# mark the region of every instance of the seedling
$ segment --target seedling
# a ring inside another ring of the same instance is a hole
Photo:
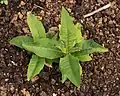
[[[27,77],[28,81],[36,75],[40,73],[40,72],[43,68],[45,64],[45,62],[50,61],[55,62],[53,61],[58,60],[59,62],[59,68],[62,74],[62,83],[64,83],[68,78],[75,86],[79,87],[80,85],[80,79],[82,72],[82,68],[79,61],[89,61],[93,59],[88,55],[96,52],[106,52],[109,50],[105,48],[92,40],[85,40],[82,36],[81,30],[81,26],[79,23],[75,24],[73,22],[71,17],[64,7],[62,7],[61,18],[61,25],[60,25],[58,34],[57,34],[51,38],[49,38],[45,32],[45,30],[41,22],[37,20],[37,18],[32,14],[31,13],[27,15],[27,22],[29,26],[31,33],[32,31],[32,36],[19,36],[14,38],[9,42],[12,44],[25,49],[33,53],[32,57],[28,66]]]
[[[8,5],[8,0],[0,0],[1,5],[2,4],[4,4]]]

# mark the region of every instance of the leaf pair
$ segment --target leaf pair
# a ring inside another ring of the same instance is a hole
[[[60,70],[62,74],[62,81],[63,83],[68,79],[75,85],[78,87],[80,86],[80,77],[82,73],[82,68],[79,63],[79,61],[89,61],[93,59],[88,55],[96,52],[104,52],[108,51],[107,49],[97,43],[92,40],[84,40],[84,38],[82,36],[81,30],[81,26],[79,23],[75,24],[73,22],[70,15],[69,14],[65,9],[66,8],[62,7],[61,18],[61,25],[59,31],[60,31],[58,35],[58,33],[53,37],[49,37],[49,35],[45,33],[45,30],[41,22],[37,20],[37,19],[34,15],[30,14],[27,15],[27,20],[30,30],[32,33],[32,37],[28,36],[19,36],[12,39],[10,43],[17,46],[21,48],[23,48],[33,53],[32,57],[28,66],[27,76],[28,80],[29,80],[40,72],[43,68],[46,61],[51,61],[51,62],[55,60],[56,61],[60,60],[59,65]]]

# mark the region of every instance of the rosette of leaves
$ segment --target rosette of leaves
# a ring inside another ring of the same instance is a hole
[[[80,78],[82,73],[82,69],[80,64],[80,60],[81,62],[88,61],[92,60],[89,54],[91,54],[95,52],[106,52],[109,50],[105,48],[92,40],[85,40],[82,36],[81,30],[81,26],[79,23],[75,24],[73,22],[71,17],[64,7],[62,7],[61,16],[61,24],[59,28],[59,32],[56,35],[49,38],[48,33],[45,33],[45,30],[41,22],[37,20],[37,18],[32,14],[31,13],[27,15],[27,22],[29,26],[32,36],[19,36],[14,38],[9,42],[12,44],[25,49],[32,53],[33,53],[32,57],[28,66],[27,76],[28,80],[29,80],[35,76],[36,75],[40,73],[40,72],[43,68],[45,64],[45,62],[49,61],[54,62],[55,60],[59,60],[59,68],[62,74],[62,83],[64,83],[68,78],[75,86],[79,87],[80,85]]]
[[[1,5],[2,4],[4,4],[8,5],[8,0],[0,0]]]

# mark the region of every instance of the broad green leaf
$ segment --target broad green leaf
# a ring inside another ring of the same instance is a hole
[[[109,49],[105,48],[92,40],[82,40],[81,45],[80,43],[80,47],[82,44],[82,49],[78,50],[79,49],[73,50],[72,51],[72,55],[76,57],[81,61],[83,62],[86,61],[90,61],[93,59],[88,55],[93,53],[96,52],[107,52],[108,50]],[[77,51],[76,52],[76,50],[77,50]]]
[[[53,59],[58,58],[62,56],[61,51],[57,50],[59,49],[53,48],[49,48],[48,46],[48,48],[40,46],[36,46],[32,44],[33,45],[29,44],[23,44],[24,48],[29,51],[34,53],[39,56],[42,57],[50,59]]]
[[[45,30],[41,22],[42,21],[37,20],[37,18],[35,17],[36,16],[30,13],[28,14],[27,15],[27,22],[31,32],[32,32],[32,34],[34,41],[35,41],[41,38],[45,38],[46,37]]]
[[[94,40],[84,40],[80,43],[82,43],[82,50],[78,52],[79,54],[79,52],[83,54],[90,54],[96,52],[107,52],[108,50],[108,49],[95,42]]]
[[[37,46],[41,46],[48,47],[46,46],[50,47],[49,46],[53,47],[54,46],[55,47],[58,43],[58,41],[52,39],[46,38],[43,38],[39,39],[34,42],[31,42],[37,45]]]
[[[10,44],[12,44],[18,47],[23,48],[22,44],[24,43],[33,42],[33,39],[29,36],[18,36],[16,37],[11,40],[10,39]]]
[[[77,52],[82,50],[82,44],[80,43],[76,43],[74,47],[70,50],[70,54],[71,53]]]
[[[42,70],[44,66],[45,60],[44,58],[41,58],[35,55],[32,55],[32,57],[28,66],[27,75],[27,77],[28,81],[38,74],[39,74],[41,70]]]
[[[80,62],[81,60],[83,62],[87,61],[91,61],[93,59],[88,55],[90,54],[85,54],[85,55],[80,53],[79,51],[77,54],[77,51],[75,55],[74,52],[72,55],[78,58]]]
[[[80,69],[79,60],[75,58],[75,57],[70,54],[66,55],[65,57],[61,58],[60,59],[60,70],[62,74],[62,81],[63,83],[66,79],[67,78],[75,85],[78,87],[80,86]]]
[[[62,75],[62,83],[63,83],[67,80],[67,76],[66,75]],[[82,74],[82,68],[80,64],[80,77]]]
[[[75,53],[73,52],[81,51],[81,48],[79,47],[73,47],[70,51],[70,53]]]
[[[54,42],[51,41],[55,41],[54,40],[46,38],[42,38],[44,39],[40,39],[39,42],[38,44],[38,42],[32,43],[25,44],[27,43],[23,44],[22,44],[25,49],[36,54],[36,55],[40,57],[44,57],[50,59],[55,59],[61,57],[63,55],[61,51],[57,48],[55,46]]]
[[[78,23],[75,25],[76,29],[76,33],[77,43],[78,43],[82,42],[80,41],[84,39],[82,36],[81,29],[82,25],[79,23]]]
[[[66,53],[65,54],[67,53],[67,49],[63,41],[57,41],[59,42],[56,47],[62,51],[62,53]]]
[[[69,53],[69,51],[76,43],[76,34],[75,36],[76,32],[75,34],[76,29],[70,15],[69,14],[65,9],[66,8],[62,7],[61,17],[61,21],[60,34],[59,33],[60,39],[63,43],[64,42],[65,47],[67,52],[65,53]]]

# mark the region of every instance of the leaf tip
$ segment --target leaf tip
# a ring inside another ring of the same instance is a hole
[[[80,84],[79,86],[76,87],[80,88]]]
[[[108,52],[110,50],[107,48],[105,48],[105,51]]]
[[[10,45],[12,44],[12,40],[9,41]]]
[[[30,81],[30,78],[27,78],[27,81]]]
[[[67,12],[66,8],[62,6],[62,15],[63,13],[63,12]]]
[[[64,6],[62,6],[62,10],[65,10]]]
[[[108,48],[104,48],[103,51],[104,52],[108,52],[110,50]]]
[[[10,40],[9,43],[11,45],[17,45],[15,43],[15,39],[14,38]]]

